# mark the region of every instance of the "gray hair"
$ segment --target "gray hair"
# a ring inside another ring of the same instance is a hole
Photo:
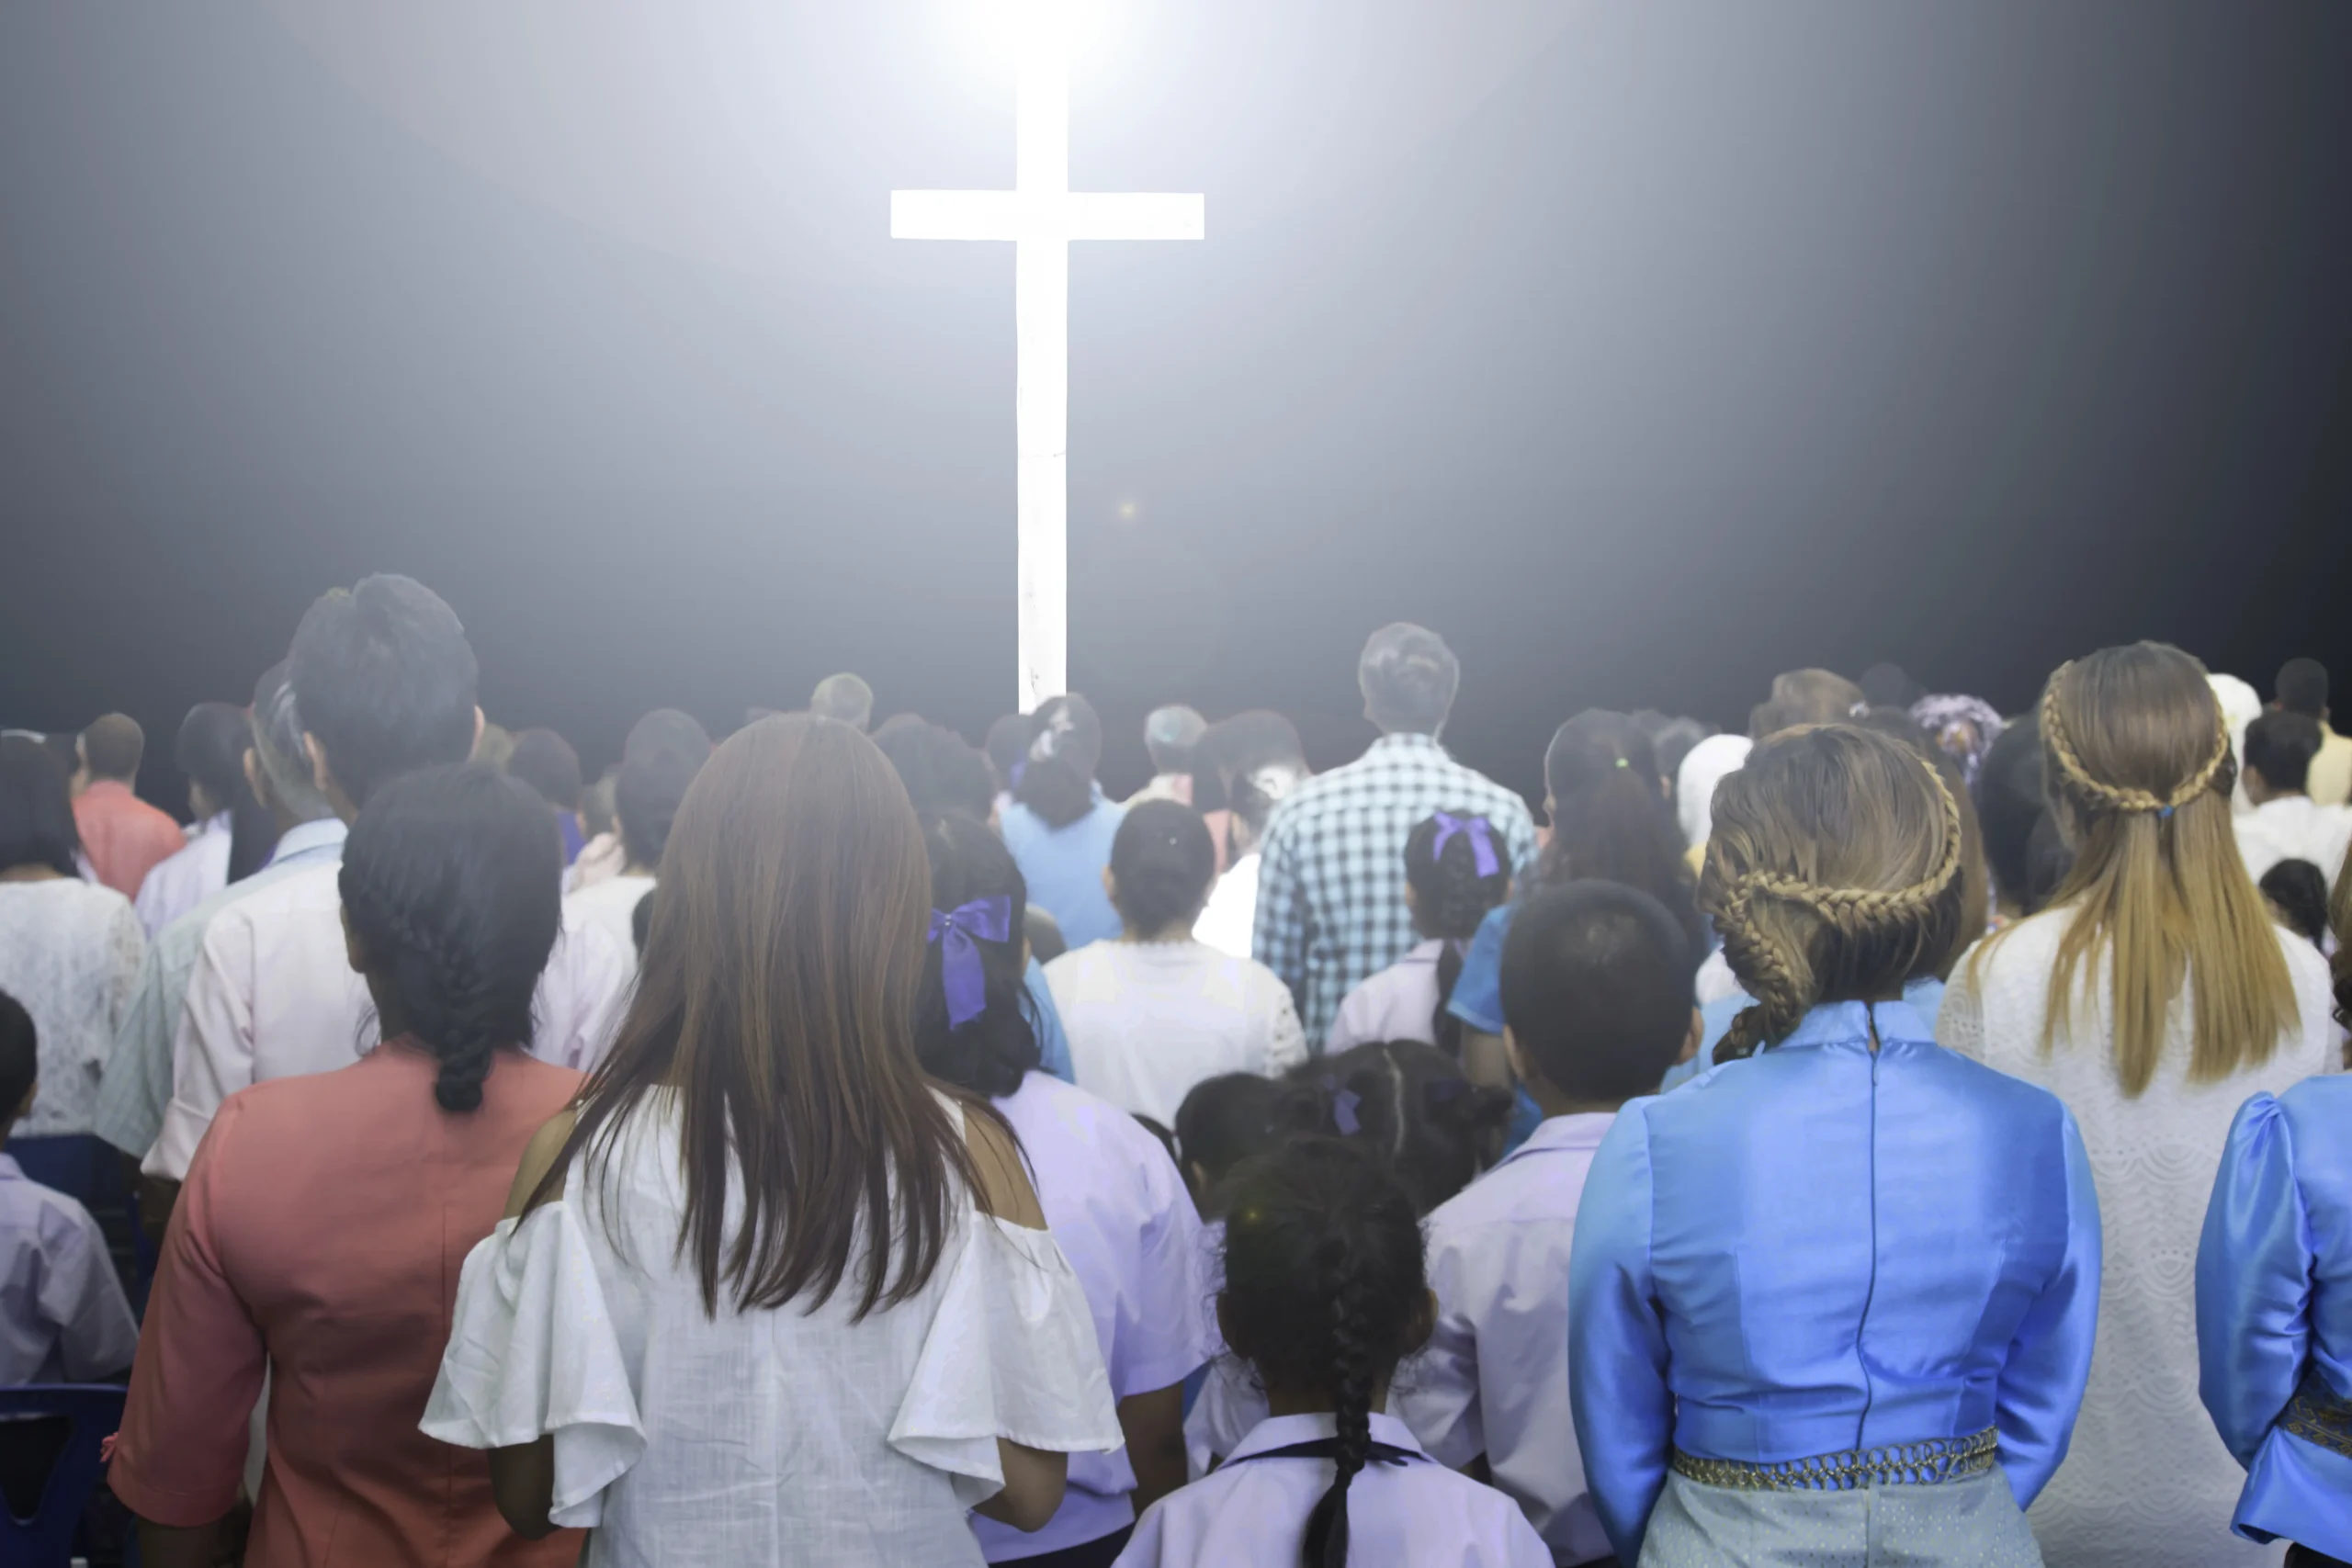
[[[297,821],[321,820],[334,815],[333,806],[316,785],[314,772],[306,749],[287,662],[281,662],[265,672],[256,684],[250,715],[256,762],[278,805]]]
[[[1155,709],[1146,717],[1145,742],[1156,771],[1163,773],[1184,772],[1208,727],[1203,716],[1189,705],[1172,705]]]
[[[1368,716],[1385,733],[1438,734],[1459,691],[1459,661],[1439,635],[1419,626],[1399,622],[1385,626],[1371,636],[1360,659],[1359,680]]]

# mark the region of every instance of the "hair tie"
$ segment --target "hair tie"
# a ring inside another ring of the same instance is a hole
[[[1432,814],[1439,828],[1431,850],[1432,863],[1441,861],[1449,843],[1457,834],[1466,833],[1473,849],[1476,870],[1481,879],[1498,874],[1499,862],[1491,836],[1489,825],[1483,817],[1456,818],[1442,810]]]
[[[951,911],[931,910],[928,941],[942,945],[942,981],[950,1029],[958,1029],[986,1010],[986,976],[976,939],[1002,943],[1010,939],[1010,897],[1001,895],[970,901]]]
[[[2156,814],[2160,819],[2169,819],[2174,816],[2176,808],[2173,805],[2167,804],[2161,807]]]

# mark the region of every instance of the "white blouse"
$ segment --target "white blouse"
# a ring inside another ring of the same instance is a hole
[[[138,890],[135,906],[147,937],[152,941],[164,928],[225,886],[233,837],[232,814],[221,811],[191,830],[185,847],[150,869]]]
[[[1066,953],[1045,967],[1046,978],[1069,1039],[1076,1083],[1123,1109],[1170,1126],[1188,1090],[1207,1078],[1237,1072],[1275,1076],[1306,1060],[1306,1039],[1287,987],[1264,964],[1223,953],[1196,941],[1144,943],[1104,940]]]
[[[1363,1044],[1408,1041],[1435,1044],[1435,1016],[1440,992],[1438,967],[1445,944],[1442,940],[1425,940],[1411,949],[1396,964],[1369,976],[1344,998],[1325,1040],[1324,1054],[1329,1056]]]
[[[567,1195],[495,1230],[466,1259],[443,1367],[421,1425],[428,1436],[482,1450],[554,1438],[553,1522],[594,1529],[585,1560],[590,1565],[978,1564],[984,1560],[965,1512],[1002,1489],[997,1438],[1048,1451],[1106,1452],[1123,1442],[1091,1317],[1078,1279],[1048,1234],[996,1220],[967,1203],[933,1276],[912,1299],[853,1321],[860,1262],[822,1306],[706,1313],[692,1264],[675,1247],[684,1201],[674,1100],[662,1096],[623,1128],[607,1162],[570,1170]]]
[[[29,1112],[14,1132],[27,1137],[90,1133],[97,1086],[136,979],[146,942],[131,902],[109,888],[68,877],[0,885],[0,989],[16,998],[33,1019],[38,1036],[39,1091]]]

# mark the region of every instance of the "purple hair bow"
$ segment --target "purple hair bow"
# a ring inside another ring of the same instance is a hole
[[[1482,817],[1456,818],[1442,810],[1432,814],[1438,829],[1431,853],[1433,861],[1442,859],[1447,846],[1454,836],[1466,832],[1473,848],[1476,874],[1481,879],[1494,876],[1499,869],[1499,860],[1492,840],[1489,823]]]
[[[960,1028],[986,1010],[986,976],[977,940],[1003,942],[1010,939],[1010,896],[998,896],[967,902],[952,911],[932,910],[927,940],[942,946],[942,981],[950,1028]]]

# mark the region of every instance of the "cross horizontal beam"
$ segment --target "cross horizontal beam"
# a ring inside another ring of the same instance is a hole
[[[891,235],[897,239],[1021,242],[1202,240],[1204,236],[1204,195],[1196,194],[1028,192],[1015,190],[899,190],[891,192]]]

